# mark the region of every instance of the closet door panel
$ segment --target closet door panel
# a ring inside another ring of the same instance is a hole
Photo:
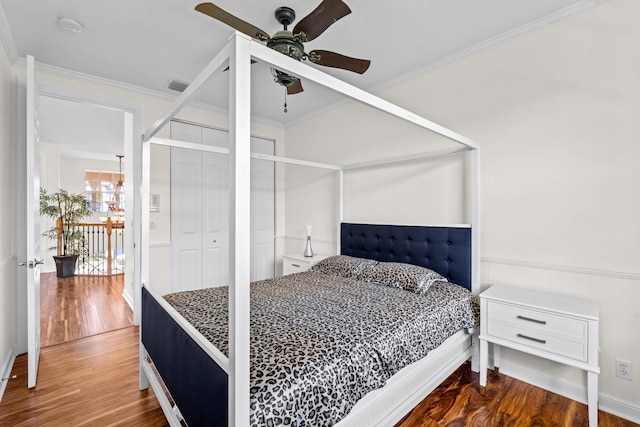
[[[179,290],[196,289],[202,287],[202,273],[193,273],[202,269],[202,214],[203,207],[201,195],[199,190],[202,168],[200,157],[200,153],[185,149],[172,148],[171,153],[171,219],[172,260],[172,290]]]
[[[228,285],[228,260],[227,251],[217,247],[212,247],[204,251],[204,268],[203,273],[205,278],[203,287],[216,287]]]
[[[252,158],[251,163],[251,281],[273,278],[275,274],[275,191],[275,175],[274,162]],[[274,155],[274,141],[259,138],[251,137],[251,152]]]
[[[202,157],[203,161],[202,188],[204,207],[203,219],[204,229],[202,245],[204,250],[207,254],[204,280],[208,286],[217,286],[228,285],[229,267],[228,263],[229,241],[229,184],[229,177],[228,158],[224,155],[208,153],[203,153]]]
[[[175,286],[172,290],[176,292],[179,291],[191,290],[200,288],[202,283],[201,270],[200,266],[201,264],[201,250],[185,250],[180,252],[179,257],[179,268],[181,276],[179,281],[173,281],[172,286]]]

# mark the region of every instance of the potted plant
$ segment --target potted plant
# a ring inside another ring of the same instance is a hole
[[[57,224],[46,231],[42,234],[52,240],[59,243],[48,250],[58,250],[58,254],[53,256],[56,264],[57,277],[61,278],[74,276],[76,261],[84,246],[84,236],[79,227],[80,220],[93,214],[84,194],[74,194],[62,189],[55,193],[48,194],[45,188],[40,188],[40,214],[55,220]]]

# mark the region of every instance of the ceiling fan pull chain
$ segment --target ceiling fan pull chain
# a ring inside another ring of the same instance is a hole
[[[287,89],[288,88],[284,87],[284,113],[286,113],[288,112],[287,107]]]

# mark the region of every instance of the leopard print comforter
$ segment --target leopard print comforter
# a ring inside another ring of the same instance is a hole
[[[385,385],[386,380],[403,367],[418,360],[458,331],[479,325],[479,309],[476,298],[463,287],[444,282],[435,283],[423,296],[396,288],[344,278],[315,271],[310,271],[253,283],[251,287],[250,339],[251,375],[251,426],[331,426],[347,415],[356,402],[369,392]],[[226,287],[174,293],[164,297],[170,304],[221,351],[228,356],[228,293]]]

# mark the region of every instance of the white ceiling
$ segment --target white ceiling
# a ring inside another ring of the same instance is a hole
[[[8,51],[19,58],[32,54],[38,63],[119,82],[172,96],[178,95],[165,86],[173,78],[190,82],[224,45],[234,30],[194,10],[200,0],[112,0],[104,1],[68,0],[0,0],[0,26],[7,25],[0,33]],[[392,2],[376,0],[344,0],[353,12],[335,23],[316,39],[306,44],[306,50],[323,49],[373,61],[364,75],[313,65],[330,74],[368,91],[374,91],[437,65],[586,8],[603,0],[396,0]],[[283,113],[284,89],[274,83],[267,65],[259,63],[252,66],[252,112],[255,117],[286,124],[340,101],[339,96],[304,82],[305,92],[288,97],[288,114]],[[296,22],[313,10],[320,1],[286,0],[215,0],[216,5],[271,34],[281,28],[272,15],[278,6],[290,6],[296,11]],[[226,73],[220,72],[197,100],[227,109]],[[62,30],[58,24],[59,17],[73,18],[83,25],[83,30],[78,33]]]

